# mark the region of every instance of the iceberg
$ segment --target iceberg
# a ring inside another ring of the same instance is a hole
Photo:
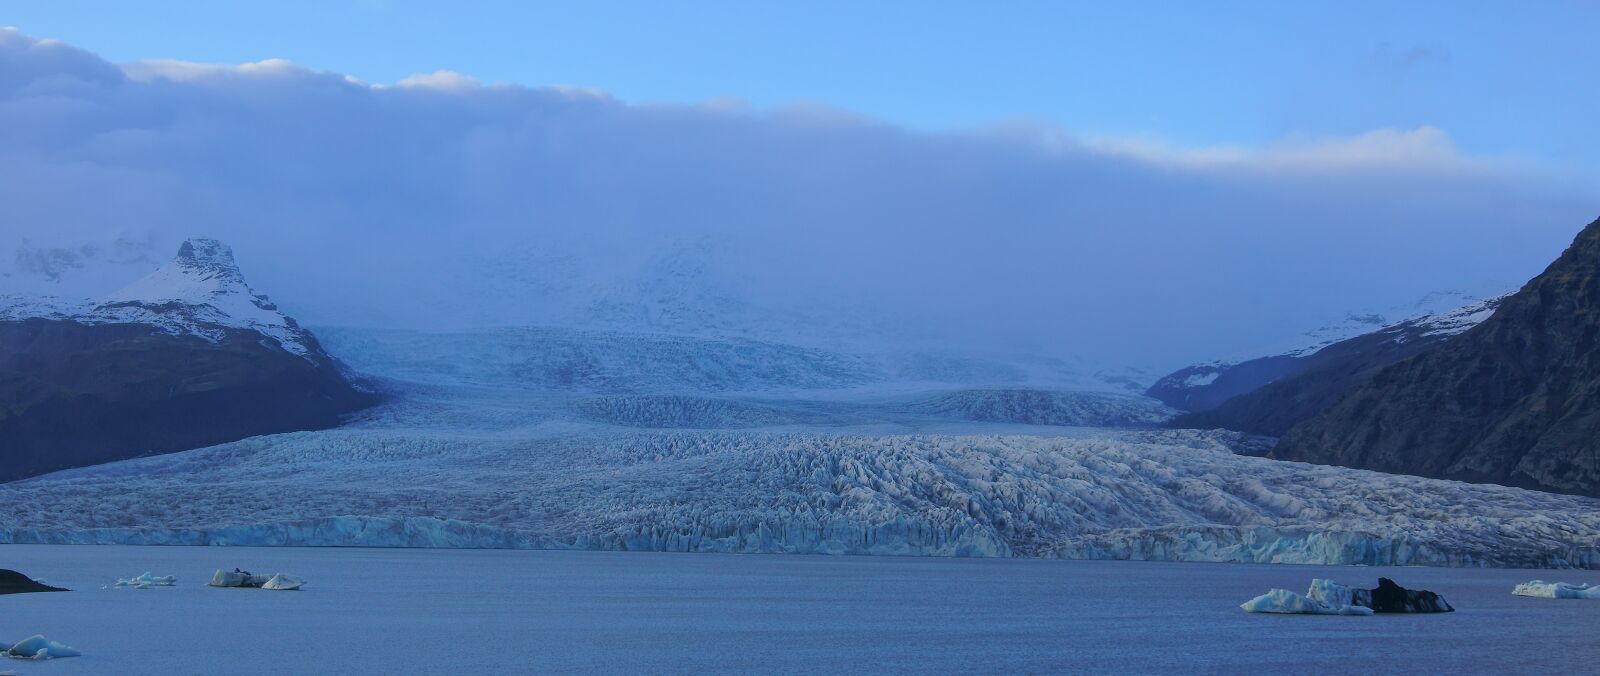
[[[1353,606],[1347,602],[1343,604],[1329,604],[1324,600],[1330,598],[1338,599],[1338,594],[1326,594],[1326,589],[1333,588],[1344,589],[1344,600],[1349,601],[1349,588],[1329,580],[1313,580],[1305,597],[1286,589],[1274,589],[1238,606],[1246,612],[1263,612],[1267,614],[1290,615],[1372,615],[1374,610],[1364,606]]]
[[[1348,607],[1368,607],[1368,604],[1356,603],[1356,590],[1327,579],[1313,579],[1307,593],[1307,597],[1326,606],[1335,608]]]
[[[13,645],[2,654],[8,657],[19,659],[47,660],[55,658],[81,656],[80,652],[70,647],[54,641],[50,641],[41,635],[35,635]]]
[[[1545,582],[1540,579],[1519,584],[1515,587],[1512,593],[1516,595],[1541,598],[1562,599],[1595,599],[1600,600],[1600,585],[1559,582]]]
[[[302,579],[280,573],[271,575],[254,574],[236,568],[233,572],[218,569],[208,585],[214,587],[229,587],[258,588],[270,590],[298,590],[304,583]]]
[[[1250,600],[1240,606],[1246,613],[1341,615],[1371,616],[1374,611],[1367,607],[1352,605],[1332,606],[1307,595],[1303,595],[1284,589],[1272,589],[1267,593]],[[1316,583],[1311,590],[1316,592]]]
[[[171,575],[165,576],[153,576],[150,572],[146,572],[141,575],[131,578],[119,578],[115,584],[116,587],[126,587],[138,589],[146,589],[154,587],[170,587],[175,585],[176,577]]]
[[[1425,613],[1454,612],[1453,607],[1441,596],[1431,591],[1406,589],[1387,578],[1380,578],[1378,587],[1374,589],[1355,589],[1326,579],[1314,579],[1305,596],[1287,590],[1274,589],[1241,605],[1246,612],[1257,613],[1370,615],[1376,613]]]
[[[280,574],[275,574],[260,587],[267,590],[297,590],[303,585],[303,581],[296,577]]]
[[[270,580],[272,576],[252,574],[237,568],[233,571],[217,570],[208,586],[226,588],[241,587],[260,588]]]

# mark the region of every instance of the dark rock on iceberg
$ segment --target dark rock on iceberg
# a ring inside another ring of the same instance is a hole
[[[1353,590],[1353,604],[1372,608],[1375,613],[1429,613],[1454,612],[1453,607],[1439,594],[1424,590],[1410,590],[1402,587],[1388,578],[1380,578],[1378,587],[1370,590]]]

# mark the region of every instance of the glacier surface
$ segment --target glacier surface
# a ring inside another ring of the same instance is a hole
[[[388,428],[380,421],[326,431],[264,436],[200,450],[66,471],[0,486],[0,542],[602,549],[648,551],[1004,556],[1240,562],[1552,567],[1599,565],[1600,504],[1592,499],[1245,457],[1231,452],[1229,435],[1190,431],[1098,431],[1072,435],[865,434],[853,430],[628,430],[555,421],[487,430]]]
[[[367,330],[330,331],[324,343],[391,393],[390,400],[337,429],[263,436],[196,450],[71,470],[0,485],[0,543],[78,543],[584,549],[642,551],[917,555],[1333,564],[1600,568],[1600,500],[1248,457],[1257,439],[1229,432],[1084,427],[1157,423],[1168,410],[1146,397],[985,381],[980,371],[955,370],[973,382],[896,381],[890,362],[757,341],[545,329],[509,329],[439,334]]]

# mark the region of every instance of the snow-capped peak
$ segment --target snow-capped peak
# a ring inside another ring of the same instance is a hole
[[[266,297],[254,293],[246,283],[234,260],[231,249],[217,240],[198,238],[186,240],[181,246],[176,257],[152,273],[105,297],[101,304],[138,303],[156,305],[175,303],[185,305],[208,305],[240,319],[263,313],[281,316]]]
[[[195,238],[184,241],[175,257],[150,274],[97,301],[74,301],[50,298],[10,299],[0,305],[0,319],[34,316],[91,323],[129,323],[154,325],[168,333],[195,335],[213,341],[221,340],[228,329],[249,329],[273,339],[286,351],[306,358],[310,353],[306,333],[263,295],[256,294],[245,281],[228,246],[214,239]]]

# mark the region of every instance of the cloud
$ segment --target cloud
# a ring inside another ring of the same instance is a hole
[[[1161,166],[1208,170],[1290,171],[1305,172],[1404,170],[1430,172],[1493,171],[1497,168],[1492,162],[1462,155],[1445,132],[1436,128],[1425,126],[1410,130],[1380,129],[1349,137],[1295,137],[1261,148],[1230,146],[1183,148],[1153,140],[1104,137],[1083,140],[1082,147],[1094,152],[1127,157]]]
[[[475,89],[481,86],[477,79],[457,72],[446,70],[439,70],[432,73],[424,74],[415,74],[396,82],[397,87],[407,87],[428,88],[444,90],[466,90]]]
[[[729,100],[687,105],[631,104],[585,88],[481,84],[467,76],[443,70],[384,87],[278,60],[231,66],[148,60],[117,67],[81,49],[0,31],[0,270],[11,290],[27,281],[8,252],[108,248],[116,237],[171,248],[184,235],[206,234],[231,240],[254,284],[312,324],[369,323],[420,326],[568,321],[582,308],[609,307],[622,291],[740,315],[772,334],[838,320],[892,326],[896,334],[971,349],[1018,349],[1162,366],[1271,343],[1357,308],[1404,302],[1434,290],[1492,279],[1516,281],[1536,273],[1600,207],[1595,195],[1551,191],[1523,167],[1464,153],[1438,128],[1379,130],[1344,138],[1300,137],[1261,147],[1183,147],[1151,140],[1083,138],[1050,127],[1013,125],[951,133],[920,133],[816,103],[765,110]],[[70,267],[37,288],[77,292]]]

